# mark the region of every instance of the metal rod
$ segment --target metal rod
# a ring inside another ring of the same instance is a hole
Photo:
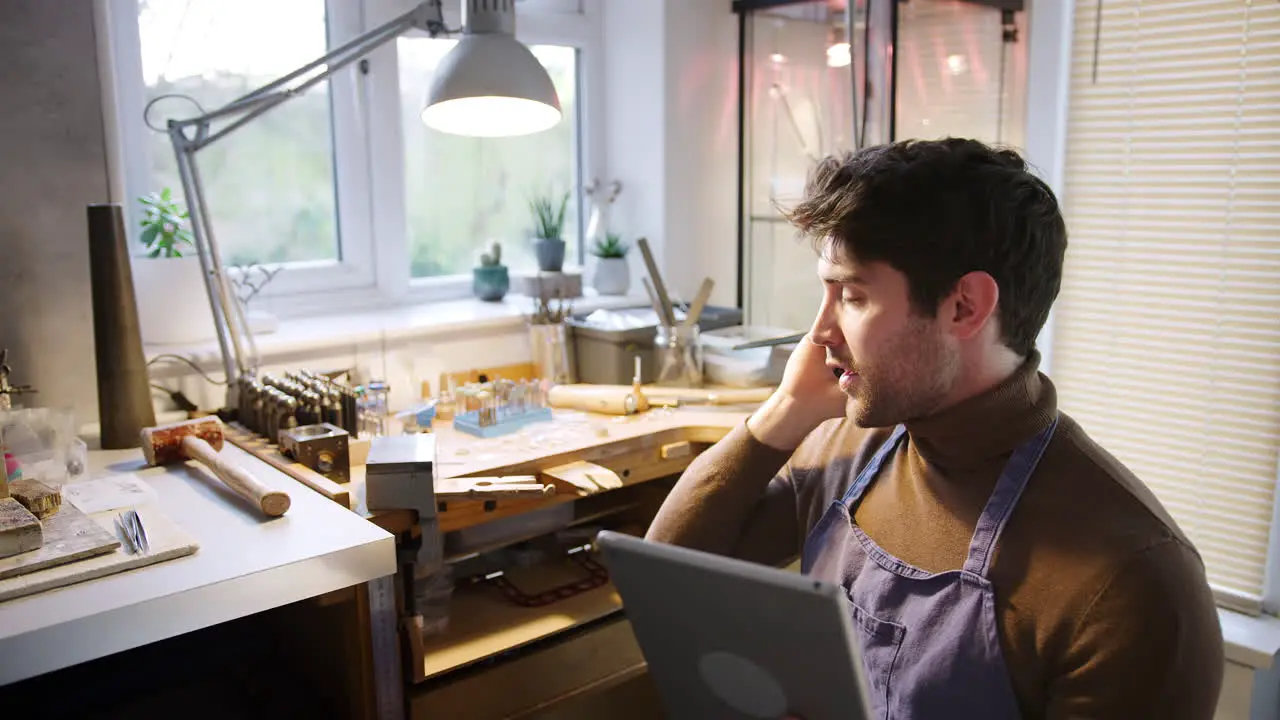
[[[178,172],[185,196],[188,200],[188,211],[197,252],[203,274],[216,334],[223,362],[224,373],[230,382],[237,371],[234,358],[229,350],[226,328],[226,321],[215,285],[215,278],[208,244],[205,236],[202,216],[204,212],[203,204],[191,200],[197,197],[191,172],[193,160],[186,147],[186,139],[179,127],[171,125],[169,129],[170,138],[174,148]]]
[[[253,107],[268,100],[265,96],[279,97],[276,91],[295,79],[310,72],[319,66],[329,64],[335,59],[355,49],[356,53],[352,60],[356,59],[384,41],[389,31],[394,30],[393,36],[413,26],[423,6],[430,6],[428,1],[366,34],[356,38],[335,50],[280,78],[237,99],[218,109],[193,118],[173,122],[182,127],[194,125],[207,125],[210,121]],[[333,65],[317,77],[323,79],[351,61]],[[289,91],[285,90],[286,100]]]
[[[226,319],[226,324],[234,354],[235,373],[227,375],[228,401],[229,406],[234,406],[233,398],[237,393],[237,379],[245,373],[246,367],[239,333],[247,328],[239,327],[238,319],[233,310],[220,252],[207,214],[202,211],[201,215],[205,226],[205,241],[208,247],[216,281],[220,305]],[[202,209],[208,207],[204,197],[203,188],[197,166],[193,161],[189,169],[193,184],[196,200]]]
[[[250,105],[263,96],[270,94],[293,80],[306,74],[317,67],[331,63],[334,59],[355,49],[361,56],[366,52],[361,49],[366,44],[373,48],[381,43],[381,36],[391,29],[397,34],[413,24],[413,16],[420,12],[418,7],[408,12],[363,35],[356,38],[286,75],[231,102],[220,111],[233,111],[245,105]],[[376,37],[379,42],[371,42]]]
[[[734,345],[731,349],[735,351],[740,350],[774,346],[795,343],[803,339],[807,333],[801,333],[780,337],[754,341]]]
[[[239,299],[234,287],[230,285],[231,281],[230,277],[226,275],[225,279],[228,284],[228,291],[235,315],[241,328],[248,346],[248,353],[243,371],[256,372],[260,363],[260,359],[254,335],[247,318],[247,308]]]
[[[747,15],[735,7],[738,17],[738,37],[737,80],[738,103],[737,114],[737,229],[736,240],[737,259],[736,288],[736,305],[741,310],[746,311],[746,235],[748,231],[747,225],[746,188],[746,143],[747,119],[746,106],[750,100],[746,95],[747,89],[746,60],[747,42]]]
[[[897,50],[900,25],[900,11],[898,2],[893,2],[890,6],[891,10],[890,15],[890,46],[893,50],[890,69],[891,79],[889,83],[889,93],[888,108],[889,114],[887,142],[895,142],[897,138],[896,125],[897,92],[898,82],[898,55]],[[868,23],[870,14],[868,11]]]
[[[349,64],[361,58],[368,50],[359,50],[331,65],[323,72],[317,74],[299,86],[271,94],[263,97],[261,103],[254,106],[252,110],[229,125],[200,140],[197,145],[202,148],[225,136],[293,97],[301,94],[311,87],[327,78]],[[393,28],[393,32],[369,38],[369,40],[377,40],[374,45],[396,36],[410,25]]]

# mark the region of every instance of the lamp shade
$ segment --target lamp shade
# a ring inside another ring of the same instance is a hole
[[[427,93],[421,119],[428,127],[452,134],[486,137],[524,135],[549,129],[559,122],[562,114],[558,94],[547,71],[527,47],[508,34],[500,32],[466,34],[441,61]]]

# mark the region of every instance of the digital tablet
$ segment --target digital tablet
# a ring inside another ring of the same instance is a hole
[[[805,720],[860,720],[871,717],[864,672],[844,589],[793,572],[608,531],[600,531],[596,540],[669,717],[678,719],[799,717]]]

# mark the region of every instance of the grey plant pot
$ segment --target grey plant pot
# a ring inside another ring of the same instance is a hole
[[[566,243],[561,239],[536,238],[533,243],[536,258],[540,270],[546,272],[560,272],[563,266]]]
[[[473,294],[483,301],[500,301],[508,291],[510,283],[508,269],[504,264],[496,266],[481,266],[473,268]]]

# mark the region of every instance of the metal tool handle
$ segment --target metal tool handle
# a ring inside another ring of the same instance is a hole
[[[731,348],[734,351],[764,347],[770,347],[780,345],[795,343],[803,340],[807,333],[799,333],[795,334],[774,338],[746,342],[735,345]]]

